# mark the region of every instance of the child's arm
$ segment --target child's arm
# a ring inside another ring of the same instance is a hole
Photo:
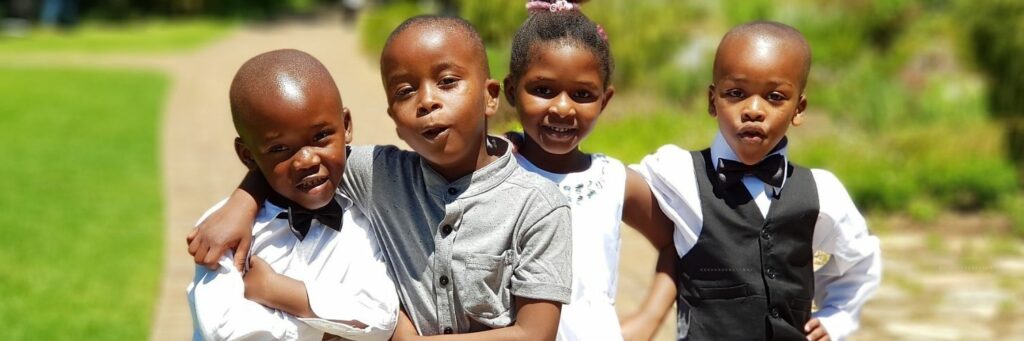
[[[805,328],[809,332],[814,332],[816,326],[821,326],[831,339],[843,340],[858,328],[860,311],[864,304],[877,288],[881,279],[881,261],[878,237],[870,235],[865,220],[856,208],[848,193],[836,177],[828,172],[815,169],[811,172],[815,177],[821,202],[819,217],[814,229],[813,248],[831,255],[830,260],[815,273],[815,301],[820,308]]]
[[[621,320],[624,340],[647,340],[652,337],[675,301],[676,293],[674,270],[676,251],[672,243],[672,235],[674,224],[663,213],[646,181],[632,169],[626,168],[626,183],[623,214],[623,221],[641,233],[659,252],[655,276],[648,294],[639,310]]]
[[[398,341],[412,341],[425,340],[448,341],[490,340],[499,341],[514,341],[555,340],[561,307],[561,303],[557,302],[519,297],[515,297],[517,313],[517,318],[513,325],[503,328],[473,333],[430,336],[419,336],[408,317],[402,312],[393,340]]]
[[[217,260],[228,250],[235,249],[234,265],[236,269],[243,270],[251,242],[251,229],[260,205],[266,198],[270,189],[264,178],[259,171],[251,170],[246,175],[239,187],[233,192],[223,207],[212,213],[194,229],[187,238],[188,249],[197,264],[201,264],[215,271],[219,265]]]
[[[231,251],[220,259],[221,266],[216,271],[197,265],[195,277],[188,289],[188,298],[196,329],[204,339],[219,340],[264,340],[268,339],[291,340],[296,339],[302,322],[294,317],[273,310],[244,297],[244,283],[241,273],[231,265]]]
[[[378,275],[384,281],[371,283],[371,278],[352,278],[352,286],[345,283],[326,283],[319,281],[300,281],[277,273],[264,261],[254,255],[250,261],[251,269],[245,274],[245,294],[246,298],[297,317],[311,327],[327,334],[336,335],[349,340],[361,341],[366,340],[387,340],[391,335],[395,327],[398,302],[393,283],[387,276],[382,262]],[[361,269],[352,269],[365,277],[375,275]],[[373,284],[372,288],[363,288],[367,284]],[[361,264],[352,264],[353,268]]]

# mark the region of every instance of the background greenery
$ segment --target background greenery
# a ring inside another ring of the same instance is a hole
[[[946,211],[996,211],[1015,220],[1017,232],[1024,233],[1018,171],[1005,138],[1022,109],[1024,35],[1010,32],[1024,32],[1024,7],[1019,1],[887,0],[827,1],[798,0],[780,3],[760,0],[690,1],[649,0],[645,1],[597,0],[583,6],[584,12],[608,31],[616,65],[613,83],[620,92],[593,133],[583,145],[586,150],[603,152],[633,163],[667,142],[691,149],[706,148],[717,127],[706,114],[706,88],[710,80],[711,61],[719,39],[730,27],[755,19],[783,21],[802,30],[812,46],[814,61],[808,88],[809,107],[807,124],[791,130],[794,160],[807,166],[827,168],[840,176],[862,210],[879,213],[904,213],[925,222]],[[510,40],[526,15],[521,1],[466,1],[460,1],[459,14],[475,23],[488,44],[493,77],[500,78],[506,75]],[[391,28],[408,16],[437,10],[416,1],[396,1],[367,15],[362,32],[368,53],[377,54]],[[503,129],[515,124],[496,124]],[[1008,94],[993,100],[993,94]]]
[[[147,338],[163,263],[163,198],[157,141],[168,80],[158,72],[13,65],[4,63],[0,67],[0,121],[5,149],[0,158],[0,243],[0,340],[84,339],[135,340]],[[100,59],[108,53],[147,53],[180,51],[194,48],[224,35],[236,24],[232,21],[193,20],[169,22],[160,18],[122,23],[88,20],[72,34],[35,30],[20,38],[0,37],[0,58],[14,60],[30,55],[86,54]]]
[[[158,120],[167,83],[162,75],[146,72],[67,69],[0,68],[0,125],[4,127],[4,151],[0,165],[0,197],[2,236],[0,240],[0,322],[2,339],[85,339],[135,340],[147,338],[161,268],[163,209],[156,149]]]

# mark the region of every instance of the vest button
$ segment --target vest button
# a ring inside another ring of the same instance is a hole
[[[442,286],[446,286],[449,282],[449,278],[447,276],[443,275],[442,275],[439,280],[439,282]]]
[[[444,334],[451,334],[453,333],[453,329],[450,327],[445,327],[443,331]]]
[[[769,268],[768,270],[767,268],[766,274],[769,278],[774,279],[776,278],[776,271],[773,269]]]
[[[766,240],[770,240],[771,239],[771,235],[768,229],[762,229],[761,234],[762,239]]]
[[[453,187],[449,187],[447,191],[449,195],[455,195],[457,193],[457,189]]]
[[[443,226],[442,231],[443,235],[446,236],[452,232],[452,226],[447,224]]]
[[[780,316],[779,311],[778,309],[773,307],[773,308],[770,309],[770,313],[771,317],[776,318],[777,318]]]

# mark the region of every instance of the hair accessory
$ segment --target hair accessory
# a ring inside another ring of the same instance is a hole
[[[528,1],[526,5],[528,12],[533,13],[544,11],[554,12],[565,11],[578,10],[579,6],[567,0],[557,0],[553,2],[538,0]]]
[[[601,25],[597,24],[596,24],[598,35],[607,43],[609,39],[607,34],[605,30]]]

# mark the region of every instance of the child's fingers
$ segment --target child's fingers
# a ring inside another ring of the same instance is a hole
[[[189,246],[190,251],[191,249],[191,245],[198,233],[198,229],[197,227],[193,227],[193,228],[186,237],[186,242]]]
[[[826,341],[830,339],[824,329],[819,326],[811,331],[807,336],[807,340],[812,341]]]
[[[188,249],[189,255],[195,257],[202,245],[201,238],[196,238],[196,236],[190,234],[189,238],[187,238],[188,244]],[[196,231],[198,230],[193,230]]]
[[[247,269],[246,268],[246,263],[251,245],[251,236],[240,241],[234,256],[234,263],[236,267],[239,271],[244,273]]]
[[[216,267],[210,267],[205,261],[206,256],[209,252],[209,248],[205,246],[201,246],[196,249],[196,251],[193,255],[195,263],[201,265],[205,266],[211,270],[216,270]]]
[[[805,324],[804,329],[805,333],[808,333],[815,329],[820,327],[820,323],[819,319],[815,318],[814,318],[812,319],[811,319]]]
[[[222,247],[216,246],[208,249],[208,252],[204,256],[202,263],[203,265],[212,270],[219,268],[218,261],[220,257],[226,250]]]

